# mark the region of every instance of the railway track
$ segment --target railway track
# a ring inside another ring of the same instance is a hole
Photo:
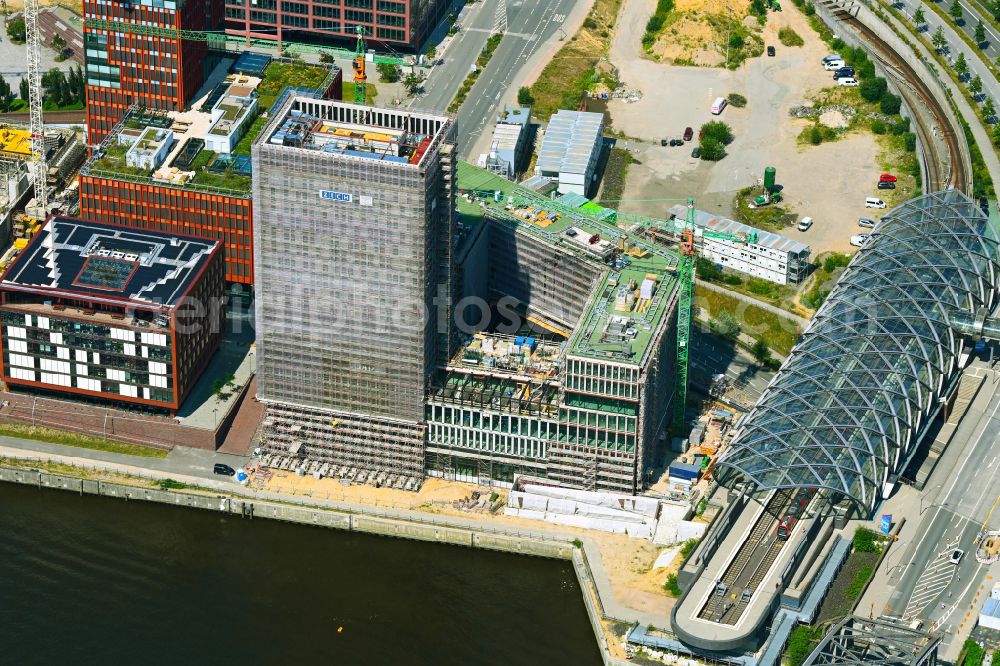
[[[916,132],[924,149],[927,175],[923,190],[929,192],[944,190],[952,187],[971,195],[970,187],[971,181],[962,157],[961,144],[962,139],[951,126],[949,118],[940,102],[914,69],[880,39],[876,33],[844,8],[830,4],[830,8],[834,17],[855,29],[865,44],[868,50],[897,82],[900,92],[911,110]],[[922,109],[926,110],[934,120],[929,122]],[[937,140],[939,136],[945,144],[944,151]]]

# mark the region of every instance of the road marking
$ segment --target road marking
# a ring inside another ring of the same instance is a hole
[[[958,570],[949,562],[950,552],[959,544],[960,538],[956,536],[952,541],[948,542],[944,549],[938,553],[918,579],[904,612],[903,619],[909,621],[914,619],[945,591]]]

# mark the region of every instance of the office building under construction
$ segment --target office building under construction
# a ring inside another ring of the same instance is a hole
[[[448,116],[375,109],[332,101],[298,97],[289,100],[276,112],[253,147],[257,294],[258,397],[268,405],[263,439],[271,451],[291,451],[309,457],[422,478],[424,461],[424,399],[431,373],[449,357],[453,342],[450,320],[453,210],[454,124]]]
[[[449,117],[361,107],[327,100],[291,99],[270,122],[253,147],[257,292],[258,397],[268,405],[262,435],[263,446],[285,469],[307,460],[328,462],[327,473],[379,479],[391,475],[423,478],[424,474],[487,484],[510,484],[517,473],[571,487],[632,492],[641,488],[670,414],[678,291],[675,254],[588,215],[545,211],[538,198],[519,201],[512,182],[453,159],[454,123]],[[482,196],[466,193],[456,199],[455,182],[480,181]]]

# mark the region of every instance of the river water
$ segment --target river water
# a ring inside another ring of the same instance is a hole
[[[596,665],[602,663],[572,568],[564,562],[236,517],[195,510],[0,484],[0,664],[283,664],[556,665]]]

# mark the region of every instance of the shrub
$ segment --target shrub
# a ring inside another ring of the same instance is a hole
[[[858,527],[853,538],[853,549],[858,552],[881,553],[883,538],[874,531],[864,527]]]
[[[698,541],[697,539],[688,539],[681,545],[680,552],[683,558],[687,559],[694,550],[697,545]]]
[[[907,152],[914,152],[916,148],[916,135],[911,132],[907,132],[904,136],[904,146]]]
[[[901,98],[888,92],[886,92],[882,97],[880,101],[880,111],[885,114],[890,115],[894,115],[898,114],[901,106]]]
[[[743,95],[736,93],[730,93],[727,98],[729,104],[733,106],[739,108],[744,108],[747,104],[747,99]]]
[[[743,47],[745,42],[742,36],[738,33],[733,33],[729,39],[729,47],[734,49],[738,49]]]
[[[7,34],[11,40],[17,43],[23,43],[26,39],[26,27],[23,17],[19,16],[7,24]]]
[[[721,121],[711,121],[702,125],[700,129],[703,138],[712,138],[724,145],[728,145],[732,142],[734,137],[731,128],[725,123]]]
[[[724,338],[731,339],[736,339],[741,331],[739,324],[733,315],[725,310],[719,313],[718,318],[710,321],[709,326],[714,333]]]
[[[869,102],[876,102],[880,100],[887,91],[887,85],[885,80],[878,77],[863,80],[859,88],[859,92],[863,99]]]
[[[872,122],[871,128],[873,132],[878,135],[884,135],[887,131],[887,127],[885,122],[881,120],[877,119]]]
[[[518,89],[518,103],[523,106],[526,106],[534,104],[534,98],[529,87],[523,86]]]
[[[784,27],[779,30],[778,35],[781,44],[788,47],[800,47],[804,45],[804,39],[790,27]]]
[[[832,253],[824,259],[822,266],[823,270],[828,273],[831,273],[838,268],[847,266],[850,261],[850,256],[845,254],[837,253]]]
[[[723,144],[713,137],[705,136],[700,143],[700,150],[701,148],[700,159],[708,161],[720,161],[725,155],[725,149]]]
[[[392,83],[399,81],[402,77],[402,68],[398,65],[387,63],[378,63],[376,67],[381,82]]]
[[[667,579],[663,586],[664,590],[669,594],[675,598],[679,598],[683,594],[683,590],[679,586],[677,579],[677,575],[672,573],[668,575]]]
[[[823,139],[822,132],[818,125],[813,125],[810,130],[809,137],[809,142],[813,145],[818,145],[822,143]]]
[[[803,9],[804,14],[808,17],[815,15],[815,10],[814,6],[810,3],[806,3]]]
[[[765,364],[767,360],[771,358],[771,352],[767,343],[762,340],[757,340],[750,348],[750,354],[759,362],[757,363]]]

